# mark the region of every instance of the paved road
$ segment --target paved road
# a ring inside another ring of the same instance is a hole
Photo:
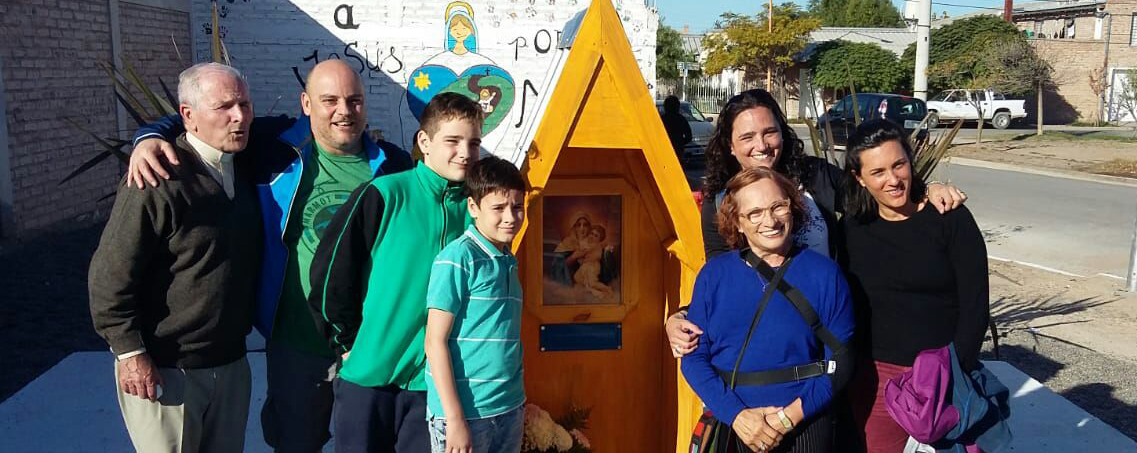
[[[970,199],[967,203],[988,240],[988,253],[995,257],[1030,263],[1085,276],[1105,274],[1121,277],[1126,275],[1137,207],[1137,187],[1116,185],[984,168],[947,164],[938,169],[939,179],[950,180],[967,191]]]

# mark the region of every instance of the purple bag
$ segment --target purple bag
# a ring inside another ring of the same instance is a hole
[[[948,345],[941,348],[922,351],[915,360],[912,369],[888,381],[884,390],[886,409],[891,416],[908,434],[921,443],[929,444],[939,440],[960,422],[960,414],[952,404],[949,393],[952,384],[951,354]]]

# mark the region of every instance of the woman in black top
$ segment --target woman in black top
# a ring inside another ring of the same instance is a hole
[[[989,318],[987,255],[983,238],[969,210],[964,206],[941,215],[924,200],[924,184],[913,171],[912,152],[901,128],[885,119],[863,122],[850,137],[845,163],[849,175],[845,192],[846,214],[842,221],[846,252],[841,254],[858,312],[859,356],[872,358],[858,365],[850,391],[855,416],[863,431],[869,452],[901,452],[909,436],[891,418],[883,406],[883,386],[887,380],[909,369],[919,351],[941,347],[954,342],[963,370],[975,369]]]

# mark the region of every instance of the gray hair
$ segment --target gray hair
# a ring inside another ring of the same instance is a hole
[[[200,80],[203,75],[212,72],[220,72],[231,76],[240,81],[245,88],[248,89],[248,85],[243,75],[237,69],[227,65],[210,62],[208,63],[199,63],[188,68],[181,72],[178,79],[177,94],[179,103],[194,106],[201,100],[202,92]]]

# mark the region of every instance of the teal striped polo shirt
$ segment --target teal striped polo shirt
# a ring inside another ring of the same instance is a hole
[[[522,365],[522,347],[520,337],[522,295],[516,258],[510,253],[497,249],[471,224],[463,235],[451,242],[438,254],[432,266],[427,293],[426,308],[448,311],[456,316],[448,340],[457,391],[466,419],[487,418],[504,413],[521,406],[525,401]],[[445,416],[428,363],[427,370],[428,418]]]

